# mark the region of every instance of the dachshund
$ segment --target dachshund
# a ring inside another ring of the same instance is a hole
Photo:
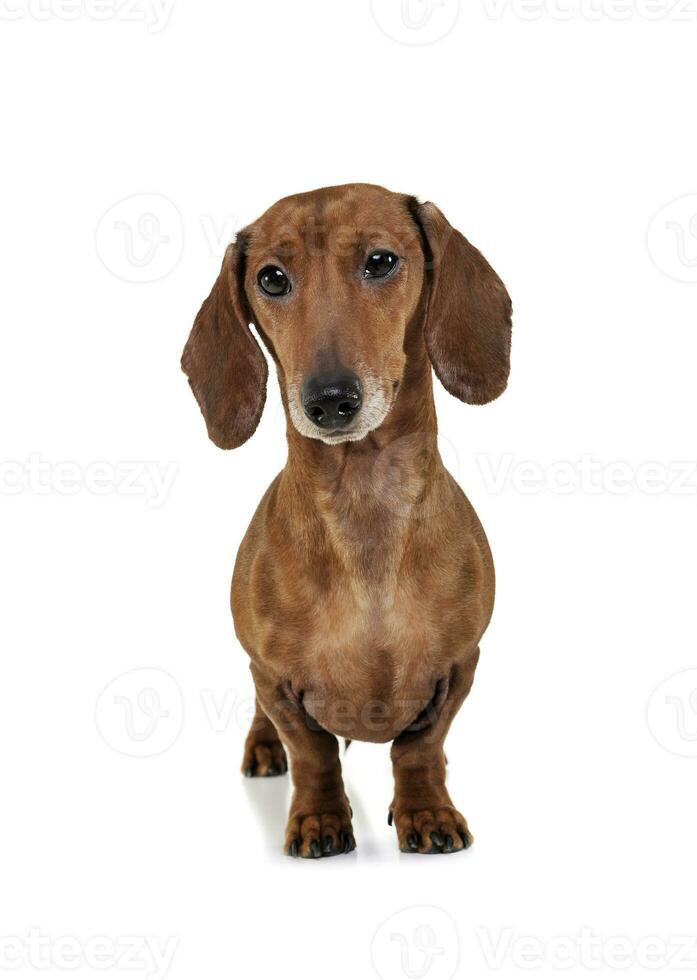
[[[444,739],[473,682],[481,638],[492,616],[495,571],[485,533],[468,499],[444,467],[439,454],[431,368],[448,393],[469,404],[485,404],[503,393],[509,376],[512,306],[505,286],[481,253],[453,228],[435,205],[370,184],[348,184],[294,195],[278,201],[229,245],[218,278],[195,320],[181,362],[204,417],[210,439],[224,450],[240,446],[253,435],[264,407],[268,368],[253,327],[276,366],[287,424],[288,461],[263,496],[239,549],[230,592],[236,636],[248,655],[256,692],[256,713],[245,743],[242,772],[253,777],[280,775],[290,766],[293,790],[284,843],[285,854],[313,858],[332,856],[355,849],[351,809],[342,780],[338,738],[391,744],[394,790],[387,821],[395,826],[400,850],[409,853],[455,853],[468,847],[473,837],[447,792]]]

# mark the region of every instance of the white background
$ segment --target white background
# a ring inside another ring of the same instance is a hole
[[[547,0],[481,0],[321,2],[178,0],[164,13],[149,0],[0,0],[0,57],[3,97],[0,390],[2,511],[2,751],[0,968],[15,976],[163,977],[144,949],[167,947],[171,980],[265,977],[315,978],[517,976],[537,965],[536,976],[682,976],[677,945],[695,931],[697,672],[695,638],[697,265],[696,8],[692,0]],[[437,391],[444,455],[476,507],[490,538],[498,573],[497,605],[474,688],[448,739],[450,790],[477,838],[466,855],[401,856],[385,819],[392,789],[387,746],[353,745],[343,763],[355,814],[357,853],[332,860],[294,862],[280,853],[289,780],[245,781],[238,773],[252,682],[227,609],[234,553],[262,493],[284,461],[284,424],[275,378],[258,433],[242,449],[226,454],[213,447],[178,364],[181,348],[233,232],[286,193],[357,179],[431,199],[492,261],[515,301],[513,370],[506,395],[489,407],[468,407]],[[142,947],[131,969],[122,961],[128,943]],[[688,966],[697,971],[695,939],[686,944]]]

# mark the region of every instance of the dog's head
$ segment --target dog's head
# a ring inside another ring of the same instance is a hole
[[[404,371],[406,330],[417,312],[423,317],[426,348],[435,372],[448,391],[465,402],[480,404],[496,398],[505,389],[509,371],[511,304],[504,285],[482,255],[450,224],[436,207],[373,185],[353,184],[300,194],[281,200],[241,233],[228,249],[218,279],[198,315],[183,354],[182,365],[205,418],[210,437],[220,448],[233,448],[245,442],[255,430],[265,402],[267,362],[248,325],[253,322],[277,363],[286,406],[294,427],[303,436],[331,443],[360,440],[383,423],[391,408]]]

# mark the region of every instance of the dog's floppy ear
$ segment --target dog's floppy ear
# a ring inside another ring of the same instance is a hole
[[[248,440],[257,427],[265,402],[268,367],[264,356],[249,327],[250,318],[244,293],[244,235],[240,234],[227,250],[219,276],[197,316],[182,356],[181,364],[204,417],[211,440],[219,447],[225,449],[236,448]]]
[[[420,205],[414,200],[410,208],[421,230],[426,262],[426,274],[430,281],[430,293],[426,315],[425,338],[428,353],[437,377],[449,392],[461,400],[473,404],[484,404],[496,398],[505,390],[510,369],[511,301],[504,285],[482,254],[451,226],[440,210],[430,202]]]

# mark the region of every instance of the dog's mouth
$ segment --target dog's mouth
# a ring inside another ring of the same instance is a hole
[[[318,439],[328,444],[335,444],[352,441],[358,441],[366,436],[373,429],[367,429],[363,426],[357,424],[355,427],[339,428],[332,430],[323,430],[322,432],[314,433],[309,437]]]
[[[353,414],[349,422],[334,426],[330,425],[321,425],[308,416],[301,394],[301,386],[298,381],[290,385],[288,402],[292,422],[297,431],[302,435],[331,445],[362,440],[371,432],[383,424],[395,401],[399,382],[363,375],[361,379],[362,403],[359,410]]]

